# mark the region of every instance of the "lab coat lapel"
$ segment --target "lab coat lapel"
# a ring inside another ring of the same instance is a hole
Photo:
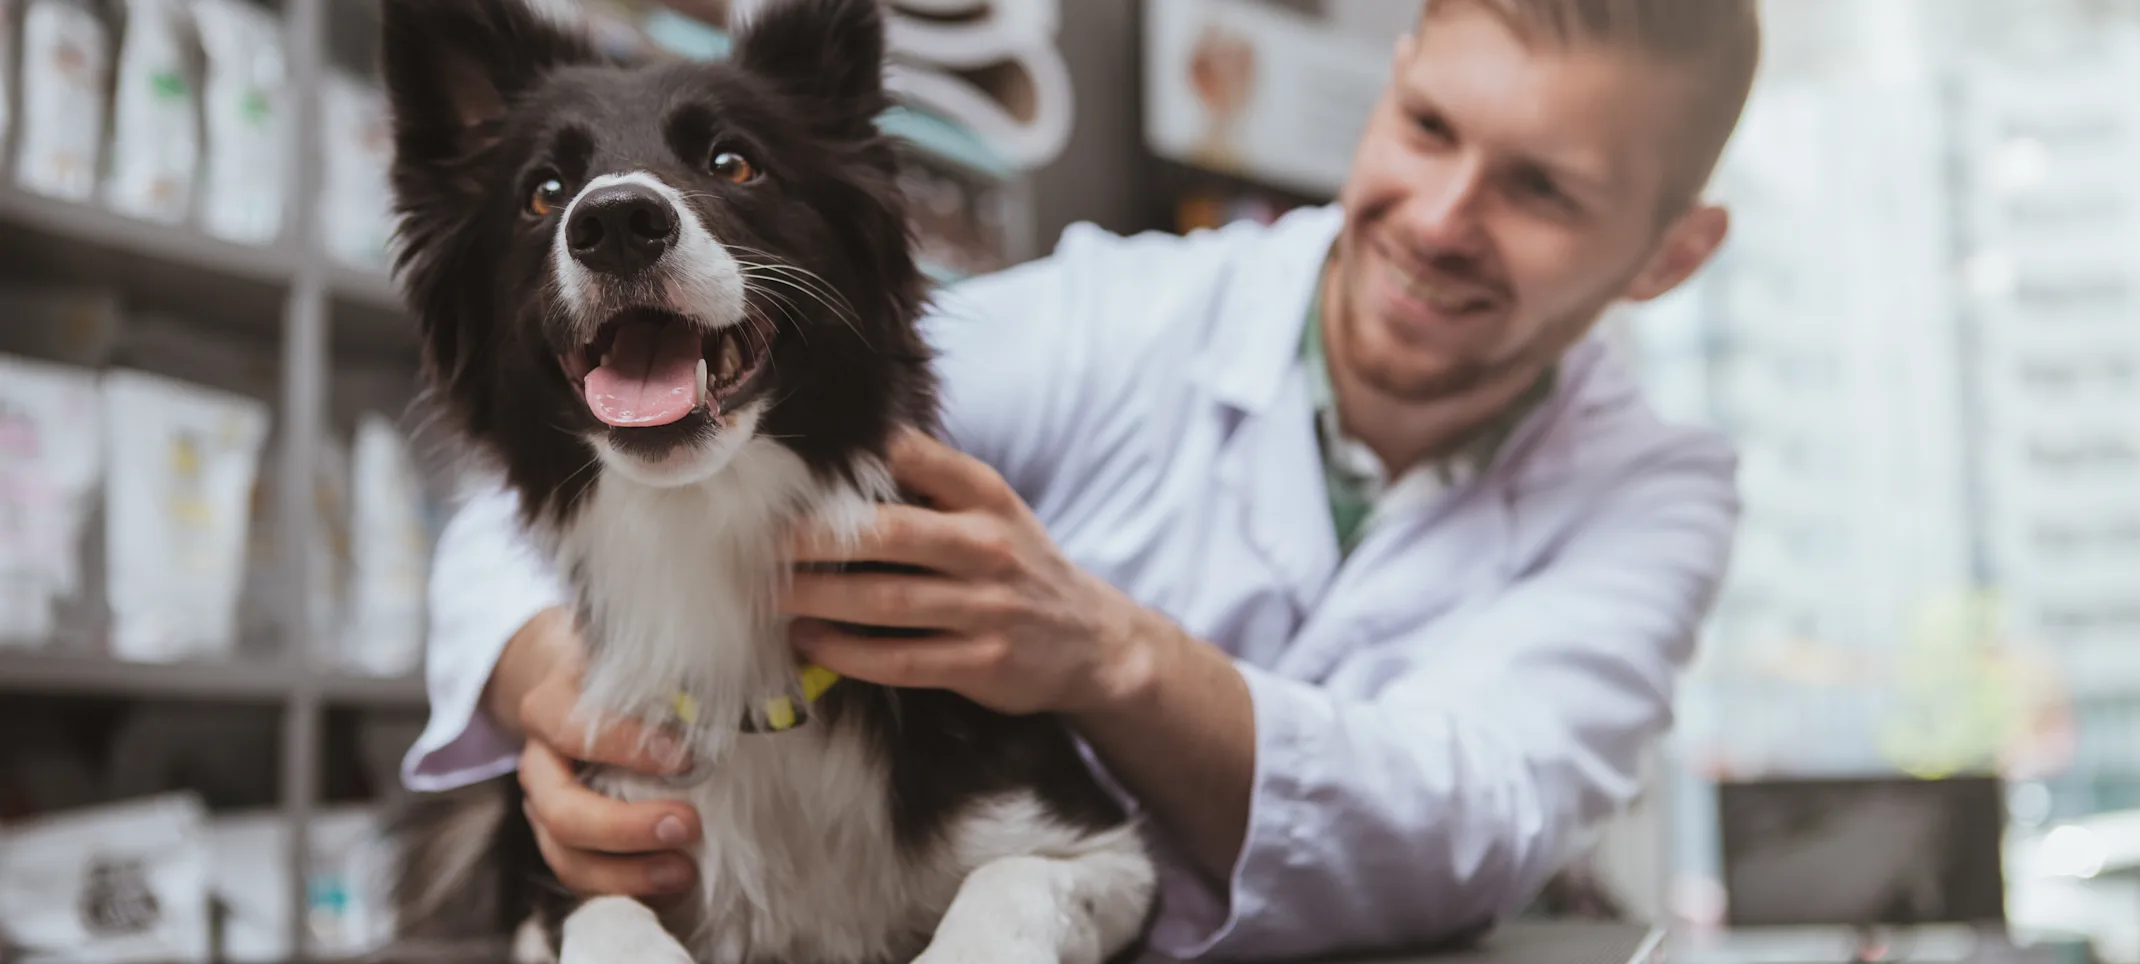
[[[1298,210],[1281,219],[1243,258],[1215,303],[1216,319],[1196,371],[1220,417],[1233,423],[1219,453],[1217,471],[1222,517],[1236,521],[1262,564],[1276,574],[1298,612],[1305,613],[1315,606],[1339,561],[1298,348],[1309,302],[1316,293],[1319,269],[1342,223],[1342,211],[1332,207]]]
[[[1266,410],[1245,417],[1221,452],[1218,473],[1225,513],[1238,521],[1260,561],[1279,577],[1297,611],[1304,615],[1316,605],[1338,564],[1335,530],[1330,515],[1304,382],[1291,377]]]
[[[1569,478],[1572,458],[1566,423],[1599,393],[1593,374],[1599,347],[1587,342],[1568,354],[1554,392],[1518,425],[1481,476],[1400,517],[1389,519],[1366,537],[1328,587],[1327,596],[1344,596],[1345,605],[1327,608],[1331,619],[1310,622],[1276,668],[1294,678],[1317,680],[1328,678],[1348,655],[1383,641],[1409,637],[1430,625],[1454,625],[1467,608],[1484,603],[1521,578],[1533,562],[1540,546],[1561,523],[1557,515],[1539,518],[1534,497],[1561,488]]]

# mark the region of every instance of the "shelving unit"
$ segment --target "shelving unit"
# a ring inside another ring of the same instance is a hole
[[[109,288],[123,292],[129,308],[204,319],[279,347],[279,376],[273,407],[277,447],[258,480],[279,494],[272,510],[281,587],[271,603],[278,626],[316,626],[308,585],[320,531],[311,500],[316,458],[331,426],[336,362],[415,366],[418,346],[387,274],[350,266],[328,251],[317,221],[324,171],[321,93],[324,64],[361,67],[372,58],[373,0],[268,0],[282,17],[288,80],[284,113],[290,144],[284,227],[275,243],[255,246],[222,240],[190,226],[150,223],[99,206],[39,195],[16,185],[19,121],[8,129],[0,159],[0,274],[11,280]],[[276,708],[280,815],[288,827],[290,942],[295,960],[328,960],[308,945],[307,833],[321,809],[329,715],[350,710],[422,713],[426,698],[421,678],[366,678],[335,671],[307,638],[280,638],[275,655],[168,664],[126,662],[97,655],[106,648],[77,637],[36,649],[0,648],[0,698],[45,697],[128,702],[229,704]],[[1001,232],[1006,263],[1033,255],[1029,183],[943,123],[925,115],[894,112],[885,123],[933,173],[968,184]],[[494,955],[495,948],[395,948],[365,960],[442,962]],[[20,83],[9,83],[13,118],[22,118]],[[961,273],[931,266],[940,281]]]
[[[284,116],[290,144],[285,223],[276,243],[257,246],[224,241],[192,227],[151,223],[90,204],[48,197],[20,188],[14,170],[20,121],[9,130],[0,178],[0,263],[14,280],[107,286],[124,292],[131,306],[208,318],[280,344],[280,387],[273,414],[282,444],[274,461],[261,466],[261,482],[276,487],[277,555],[289,578],[272,605],[281,626],[312,626],[311,601],[303,591],[318,532],[310,503],[315,455],[326,428],[333,353],[341,345],[406,355],[414,371],[414,339],[402,329],[397,294],[386,274],[350,267],[327,252],[318,227],[316,198],[323,180],[320,77],[331,56],[325,30],[332,5],[337,25],[370,6],[359,0],[279,0],[288,72]],[[332,671],[305,640],[286,639],[276,657],[238,656],[226,662],[132,663],[88,654],[102,647],[54,645],[40,650],[0,649],[0,697],[31,695],[268,705],[279,708],[280,813],[289,825],[290,945],[297,960],[313,959],[307,936],[307,833],[321,794],[324,717],[337,708],[420,711],[425,700],[421,678],[364,678]],[[396,949],[380,959],[437,961],[468,958],[472,949]],[[16,118],[22,118],[20,83],[9,83]]]

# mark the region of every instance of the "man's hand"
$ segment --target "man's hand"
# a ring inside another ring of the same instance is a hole
[[[799,571],[784,606],[795,617],[794,644],[809,657],[834,671],[884,685],[952,690],[1003,713],[1086,712],[1108,704],[1135,690],[1151,670],[1142,627],[1154,616],[1111,586],[1067,561],[1012,488],[988,466],[919,433],[908,432],[891,445],[889,464],[897,482],[928,500],[930,507],[884,505],[856,540],[843,544],[821,529],[804,532],[796,545],[799,563],[878,562],[928,569],[927,574]],[[937,631],[932,637],[885,639],[850,634],[824,621]]]
[[[485,694],[485,706],[496,721],[526,737],[518,773],[541,852],[562,883],[579,894],[655,895],[686,890],[695,876],[695,865],[678,850],[699,838],[697,814],[684,803],[665,801],[626,803],[608,798],[581,785],[573,774],[573,760],[610,764],[649,774],[673,774],[689,768],[676,742],[664,734],[647,734],[633,721],[586,720],[577,711],[583,648],[567,611],[555,609],[539,614],[516,634],[497,664]]]
[[[884,506],[852,545],[839,546],[824,532],[806,533],[796,547],[804,563],[879,562],[925,568],[930,574],[801,572],[795,581],[785,609],[796,616],[795,643],[805,654],[831,670],[883,685],[951,690],[1001,713],[1058,712],[1089,741],[1112,772],[1214,877],[1225,878],[1245,837],[1254,764],[1255,721],[1247,682],[1224,653],[1068,561],[1011,487],[987,465],[921,435],[908,433],[892,446],[889,467],[897,482],[928,500],[929,507]],[[819,620],[939,631],[925,638],[871,638],[848,633]]]

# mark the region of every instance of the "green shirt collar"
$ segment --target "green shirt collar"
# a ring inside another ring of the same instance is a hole
[[[1299,353],[1307,378],[1334,523],[1342,552],[1349,553],[1366,531],[1378,505],[1394,486],[1428,484],[1438,492],[1467,482],[1488,469],[1518,425],[1552,393],[1558,370],[1550,365],[1537,382],[1451,454],[1433,462],[1414,467],[1401,479],[1391,479],[1380,459],[1366,445],[1345,433],[1341,427],[1324,343],[1321,320],[1322,286],[1317,284],[1309,301]],[[1415,480],[1422,473],[1428,478]]]

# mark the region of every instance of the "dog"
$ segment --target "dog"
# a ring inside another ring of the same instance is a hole
[[[518,958],[580,962],[1097,962],[1133,952],[1152,913],[1156,876],[1134,817],[1100,782],[1059,719],[998,714],[951,692],[884,688],[798,665],[774,601],[790,569],[789,532],[805,520],[856,533],[879,504],[901,500],[884,461],[895,432],[939,432],[931,353],[918,327],[930,290],[912,254],[893,147],[874,125],[884,107],[884,18],[873,0],[780,0],[738,31],[731,56],[712,62],[611,63],[577,30],[512,0],[384,0],[380,56],[393,123],[397,282],[420,335],[425,393],[448,427],[520,497],[521,522],[569,588],[587,650],[582,709],[668,728],[699,764],[683,781],[587,767],[583,781],[615,798],[688,800],[703,820],[695,890],[660,902],[569,895],[543,865],[511,778],[413,801],[402,827],[395,910],[403,940],[511,939]]]

